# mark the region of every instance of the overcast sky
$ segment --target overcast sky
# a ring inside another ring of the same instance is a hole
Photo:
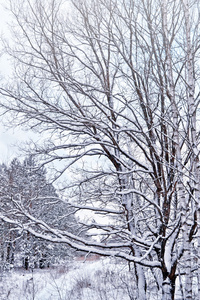
[[[22,145],[31,135],[32,134],[23,131],[18,128],[9,129],[5,127],[1,119],[0,128],[0,163],[4,162],[8,163],[11,159],[17,156],[19,156],[20,151],[18,150],[18,146],[22,146]],[[2,6],[6,4],[6,0],[0,0],[0,32],[1,36],[5,37],[9,37],[9,32],[7,28],[7,22],[12,19],[8,12]],[[8,61],[5,56],[6,55],[1,55],[0,60],[0,78],[4,78],[9,74],[10,70],[9,62]]]

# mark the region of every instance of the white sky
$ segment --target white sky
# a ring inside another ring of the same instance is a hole
[[[18,128],[15,128],[9,129],[5,127],[1,119],[0,118],[0,163],[4,162],[7,163],[13,158],[17,156],[18,158],[20,152],[18,149],[18,145],[21,146],[31,135],[32,134],[23,131]],[[0,32],[1,36],[5,37],[9,37],[9,32],[7,28],[7,22],[12,19],[8,11],[4,9],[3,5],[6,5],[7,0],[0,0]],[[5,56],[6,55],[1,55],[0,58],[0,78],[5,78],[5,76],[9,74],[10,68],[9,63]],[[0,47],[1,49],[1,44]]]

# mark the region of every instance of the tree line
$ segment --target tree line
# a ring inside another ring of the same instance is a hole
[[[21,209],[22,207],[33,216],[57,228],[70,230],[73,232],[76,228],[76,220],[73,214],[70,215],[70,210],[67,205],[58,201],[58,195],[52,183],[49,183],[46,177],[46,170],[38,167],[34,158],[30,156],[21,163],[17,158],[13,159],[9,165],[0,164],[0,207],[1,213],[8,215],[12,222],[7,224],[6,220],[1,220],[0,227],[0,266],[2,271],[10,268],[23,266],[25,269],[34,268],[41,268],[48,267],[56,263],[60,263],[72,257],[72,251],[61,245],[51,244],[42,239],[35,237],[28,232],[23,230],[23,222],[26,222]],[[20,218],[22,222],[22,228],[18,227],[16,222]],[[71,223],[71,229],[69,227]]]

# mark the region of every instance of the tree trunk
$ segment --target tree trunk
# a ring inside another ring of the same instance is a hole
[[[29,258],[27,255],[24,259],[24,267],[27,271],[29,268]]]
[[[175,298],[175,282],[176,278],[175,276],[171,279],[168,277],[163,280],[162,289],[162,300],[174,300]]]
[[[138,281],[138,285],[137,283],[138,289],[138,300],[146,300],[146,293],[145,280],[143,267],[139,265],[136,265],[136,270]]]

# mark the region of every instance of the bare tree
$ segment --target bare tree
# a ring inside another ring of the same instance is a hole
[[[154,0],[111,0],[53,1],[28,0],[15,2],[10,8],[15,18],[16,25],[12,27],[15,42],[13,47],[6,46],[7,53],[13,58],[15,74],[10,82],[1,87],[1,106],[7,111],[13,111],[16,124],[24,124],[41,132],[45,131],[48,138],[43,146],[35,145],[35,151],[44,163],[62,161],[62,167],[55,172],[56,179],[75,169],[73,184],[69,187],[71,203],[75,210],[90,210],[104,217],[104,223],[95,220],[81,225],[85,228],[96,228],[101,234],[101,242],[92,241],[82,237],[80,232],[76,235],[56,229],[33,217],[22,207],[23,213],[27,218],[23,228],[36,236],[50,241],[66,243],[77,249],[107,256],[112,255],[134,263],[138,289],[138,299],[145,300],[148,296],[148,285],[149,271],[154,277],[158,295],[164,299],[174,299],[178,275],[184,283],[185,288],[183,292],[185,299],[193,299],[195,292],[193,279],[198,276],[195,270],[196,260],[200,265],[199,208],[200,187],[199,172],[199,134],[198,130],[199,84],[199,1],[191,0]],[[0,218],[12,222],[8,215],[2,213]],[[16,218],[14,222],[21,226],[20,220]],[[198,278],[199,294],[200,296],[200,278]]]

